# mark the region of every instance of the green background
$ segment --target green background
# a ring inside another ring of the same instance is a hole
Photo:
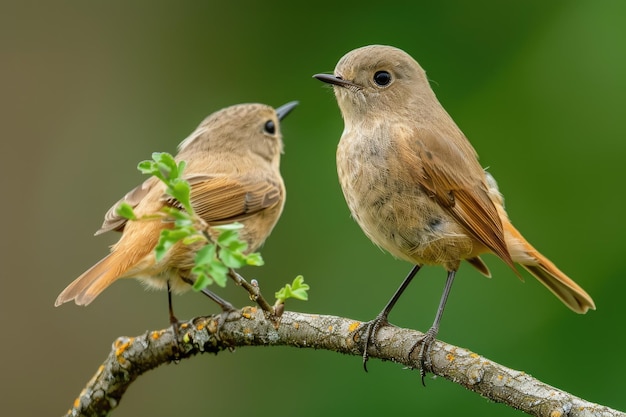
[[[593,295],[598,310],[582,316],[572,313],[528,274],[523,284],[493,255],[486,258],[495,278],[485,279],[466,265],[461,268],[444,317],[439,338],[472,350],[591,401],[626,410],[625,341],[624,219],[626,56],[626,4],[622,1],[535,1],[291,2],[92,2],[28,2],[0,6],[0,104],[2,177],[2,263],[0,371],[2,415],[59,415],[65,411],[106,356],[115,337],[167,327],[166,294],[144,291],[136,281],[117,282],[86,309],[70,305],[53,308],[55,297],[73,279],[106,254],[116,235],[92,236],[109,206],[143,179],[134,166],[155,151],[171,151],[209,113],[239,102],[261,102],[276,106],[297,98],[302,103],[283,123],[285,150],[281,169],[289,191],[284,214],[262,251],[267,266],[243,272],[257,278],[268,295],[300,273],[312,287],[309,303],[291,302],[287,308],[368,320],[377,314],[411,266],[375,248],[350,218],[336,179],[334,155],[343,124],[331,90],[310,76],[333,69],[338,59],[350,49],[373,43],[393,44],[412,54],[427,71],[436,94],[472,142],[504,192],[510,217],[527,238]],[[198,357],[151,371],[131,386],[114,416],[230,415],[288,416],[341,415],[519,415],[517,411],[490,402],[444,379],[429,379],[423,389],[417,372],[374,360],[364,374],[360,359],[321,351],[286,348],[242,348],[232,353]],[[424,268],[391,315],[393,324],[425,330],[431,324],[444,282],[443,268]],[[190,293],[174,299],[180,319],[217,312],[204,297]],[[218,292],[239,306],[248,302],[242,290],[231,286]]]

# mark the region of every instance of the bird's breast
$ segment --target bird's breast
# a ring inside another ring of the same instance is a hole
[[[358,135],[348,131],[343,134],[337,150],[337,162],[338,176],[343,193],[352,215],[364,232],[374,243],[397,257],[413,263],[426,264],[451,264],[457,262],[471,252],[472,242],[465,232],[443,207],[439,205],[420,185],[411,179],[416,177],[410,170],[421,170],[420,166],[408,167],[402,164],[394,139],[383,135]]]

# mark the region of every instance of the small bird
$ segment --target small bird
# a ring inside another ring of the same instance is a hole
[[[525,240],[510,222],[495,180],[479,164],[477,154],[462,132],[436,98],[420,65],[406,52],[392,46],[372,45],[353,50],[340,58],[333,75],[325,74],[314,75],[318,80],[332,85],[345,125],[337,150],[337,167],[340,184],[352,215],[369,238],[377,245],[396,257],[413,263],[414,267],[380,314],[369,323],[366,331],[363,364],[367,371],[368,347],[380,327],[388,324],[388,316],[394,305],[422,265],[442,265],[447,271],[447,280],[432,327],[415,344],[410,354],[421,344],[418,357],[423,381],[425,357],[438,332],[446,301],[461,261],[465,260],[487,277],[491,274],[479,255],[491,253],[499,257],[520,276],[514,264],[520,264],[550,290],[568,307],[579,314],[595,308],[594,302],[586,292]]]
[[[190,200],[195,213],[210,226],[236,222],[243,224],[239,237],[248,244],[247,252],[254,251],[262,245],[279,219],[285,202],[285,187],[279,168],[283,145],[279,122],[299,103],[291,102],[276,109],[263,104],[241,104],[225,108],[207,117],[178,147],[177,162],[187,161],[183,177],[191,185]],[[181,242],[174,244],[161,261],[156,262],[154,250],[162,230],[171,227],[171,223],[159,220],[145,221],[129,221],[116,212],[121,203],[131,204],[137,217],[153,215],[166,206],[179,207],[178,202],[165,196],[165,184],[155,177],[151,177],[128,193],[107,212],[102,226],[95,235],[114,230],[122,232],[120,239],[111,249],[110,253],[67,286],[56,299],[55,306],[74,300],[77,305],[88,305],[106,288],[120,278],[136,277],[149,287],[168,290],[171,323],[176,323],[171,306],[171,291],[181,293],[189,290],[194,281],[191,271],[194,265],[194,254],[203,244],[187,245]],[[209,291],[204,292],[226,310],[233,308],[230,304]]]

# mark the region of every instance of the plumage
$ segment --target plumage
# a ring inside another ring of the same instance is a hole
[[[399,153],[401,157],[399,163],[407,169],[407,176],[413,179],[415,187],[422,189],[459,222],[472,237],[497,255],[517,273],[505,243],[503,226],[495,205],[489,197],[482,169],[472,148],[456,146],[456,142],[449,143],[449,139],[436,132],[415,131],[410,135],[397,135]],[[462,140],[460,144],[467,144],[467,140]],[[448,145],[442,150],[442,144]]]
[[[345,125],[337,149],[337,167],[339,180],[347,203],[354,218],[372,241],[395,256],[416,265],[377,318],[369,323],[365,337],[364,364],[367,360],[367,347],[379,327],[386,324],[389,313],[408,284],[423,264],[442,265],[447,271],[446,286],[432,327],[414,347],[421,343],[420,363],[437,333],[447,298],[460,263],[465,260],[488,277],[490,273],[480,256],[486,253],[496,254],[520,277],[514,263],[520,264],[548,288],[573,311],[583,313],[596,307],[590,296],[546,258],[533,248],[511,224],[504,209],[504,203],[495,181],[479,164],[476,151],[436,98],[420,65],[404,51],[388,46],[372,45],[353,50],[340,59],[333,74],[318,74],[313,77],[333,86]]]
[[[283,146],[279,128],[266,129],[267,122],[277,127],[280,120],[296,105],[295,101],[276,110],[268,106],[259,104],[246,104],[229,107],[207,117],[193,133],[180,144],[176,162],[187,162],[183,177],[191,185],[190,200],[196,214],[209,225],[237,222],[244,224],[239,237],[248,243],[248,251],[254,251],[264,242],[279,218],[285,202],[285,188],[279,169],[280,156]],[[134,277],[155,288],[171,287],[172,291],[181,292],[191,289],[186,280],[192,279],[191,270],[195,253],[201,243],[186,245],[181,242],[174,245],[160,262],[156,262],[154,250],[162,230],[172,225],[157,215],[150,220],[130,221],[118,214],[117,210],[121,203],[130,204],[139,218],[158,214],[164,206],[180,207],[179,203],[166,195],[164,184],[153,176],[129,192],[108,210],[97,235],[113,230],[122,232],[121,238],[111,249],[111,253],[77,278],[58,297],[55,306],[73,300],[79,305],[88,305],[105,289],[119,278]]]

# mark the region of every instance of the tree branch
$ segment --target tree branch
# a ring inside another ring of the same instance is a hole
[[[179,325],[180,336],[178,360],[187,359],[199,353],[215,353],[240,346],[277,345],[329,350],[350,355],[362,356],[362,322],[340,317],[287,312],[283,314],[277,327],[257,307],[248,307],[222,315],[196,318]],[[522,372],[507,368],[470,351],[435,340],[429,352],[428,371],[457,383],[493,401],[503,403],[532,415],[544,417],[626,416],[623,412],[592,403],[550,386]],[[172,361],[176,352],[173,330],[169,327],[163,330],[151,331],[136,337],[120,337],[113,344],[111,353],[77,398],[66,416],[104,416],[117,407],[125,391],[135,379],[145,372]],[[400,363],[412,369],[419,367],[416,358],[407,358],[412,345],[423,334],[413,330],[389,326],[379,329],[376,346],[369,347],[370,357]],[[217,337],[216,333],[218,320],[225,320]]]

